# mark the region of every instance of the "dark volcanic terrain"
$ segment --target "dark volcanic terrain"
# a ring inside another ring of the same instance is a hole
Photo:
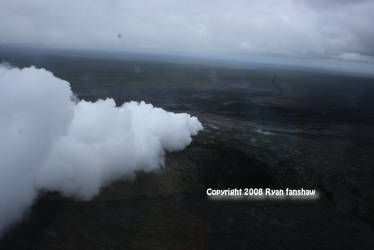
[[[340,75],[336,73],[304,71],[293,69],[241,67],[199,65],[141,61],[134,58],[123,60],[12,54],[2,53],[0,59],[20,67],[32,65],[50,70],[57,76],[70,82],[73,90],[79,98],[89,100],[110,97],[115,99],[118,105],[131,100],[144,101],[173,112],[185,112],[195,115],[205,127],[185,150],[167,154],[165,166],[154,172],[148,173],[138,172],[134,180],[124,179],[104,188],[99,196],[90,201],[85,202],[63,197],[56,193],[43,193],[25,216],[24,221],[12,227],[0,242],[0,249],[370,249],[374,249],[374,78]],[[301,201],[209,201],[204,193],[207,187],[216,188],[255,187],[290,188],[313,188],[319,190],[319,200]]]

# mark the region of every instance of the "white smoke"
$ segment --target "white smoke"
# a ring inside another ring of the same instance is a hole
[[[85,199],[89,199],[98,194],[102,186],[126,175],[130,175],[136,170],[152,170],[163,164],[165,151],[181,150],[191,143],[191,135],[196,135],[203,127],[196,117],[185,114],[175,114],[145,103],[129,102],[117,108],[113,99],[100,100],[95,102],[73,101],[73,95],[69,83],[54,76],[51,72],[33,67],[20,69],[2,65],[0,69],[0,235],[9,224],[21,219],[25,209],[31,205],[40,189],[58,191],[65,195]]]

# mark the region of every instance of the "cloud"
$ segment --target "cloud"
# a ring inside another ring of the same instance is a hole
[[[130,102],[117,107],[112,99],[100,100],[96,102],[75,101],[69,83],[56,77],[50,72],[32,67],[22,69],[0,66],[0,222],[0,235],[10,224],[20,220],[25,209],[31,205],[40,189],[58,191],[65,195],[83,199],[89,199],[98,194],[101,187],[126,175],[131,175],[136,170],[149,171],[163,165],[165,152],[181,150],[191,143],[191,135],[195,135],[203,128],[197,118],[186,114],[174,114],[145,103]]]
[[[307,57],[330,58],[345,53],[354,53],[369,56],[374,56],[374,32],[372,28],[374,5],[374,1],[326,1],[286,0],[250,1],[240,0],[232,2],[220,0],[208,1],[137,0],[113,1],[86,0],[78,1],[69,0],[62,2],[54,0],[42,0],[36,1],[16,0],[14,1],[1,1],[0,6],[0,31],[2,35],[2,44],[25,44],[56,48],[94,49],[162,53],[214,56],[233,56],[250,59],[251,53],[265,53]],[[117,35],[122,34],[121,40]]]
[[[355,53],[344,53],[336,57],[343,60],[352,61],[370,62],[374,62],[374,58],[369,56],[362,55]]]

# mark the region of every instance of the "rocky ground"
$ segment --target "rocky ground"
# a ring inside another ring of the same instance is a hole
[[[0,249],[373,249],[374,223],[374,141],[372,103],[370,97],[373,91],[365,85],[359,88],[348,85],[323,87],[316,85],[300,85],[283,82],[275,83],[223,83],[207,85],[198,84],[184,85],[160,84],[116,84],[95,86],[73,85],[73,90],[79,97],[92,100],[109,96],[115,98],[118,104],[133,99],[147,101],[171,111],[191,113],[199,118],[205,128],[194,139],[191,145],[183,151],[170,153],[166,156],[166,164],[157,171],[146,173],[139,172],[134,179],[125,178],[103,189],[99,196],[90,201],[85,202],[63,197],[55,193],[43,193],[20,224],[14,226],[0,242]],[[218,188],[232,187],[313,188],[319,190],[319,199],[307,201],[210,201],[204,193],[207,187]]]

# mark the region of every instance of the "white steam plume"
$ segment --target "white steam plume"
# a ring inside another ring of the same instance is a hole
[[[196,117],[185,114],[175,114],[145,103],[129,102],[117,108],[112,98],[95,102],[80,101],[76,104],[72,99],[73,95],[69,83],[56,77],[50,72],[32,67],[21,69],[0,65],[0,236],[7,226],[21,218],[24,210],[31,205],[39,189],[58,191],[65,195],[85,199],[89,199],[98,194],[102,186],[126,175],[131,175],[134,170],[152,170],[163,164],[165,151],[181,150],[191,143],[191,135],[196,135],[203,127]]]

